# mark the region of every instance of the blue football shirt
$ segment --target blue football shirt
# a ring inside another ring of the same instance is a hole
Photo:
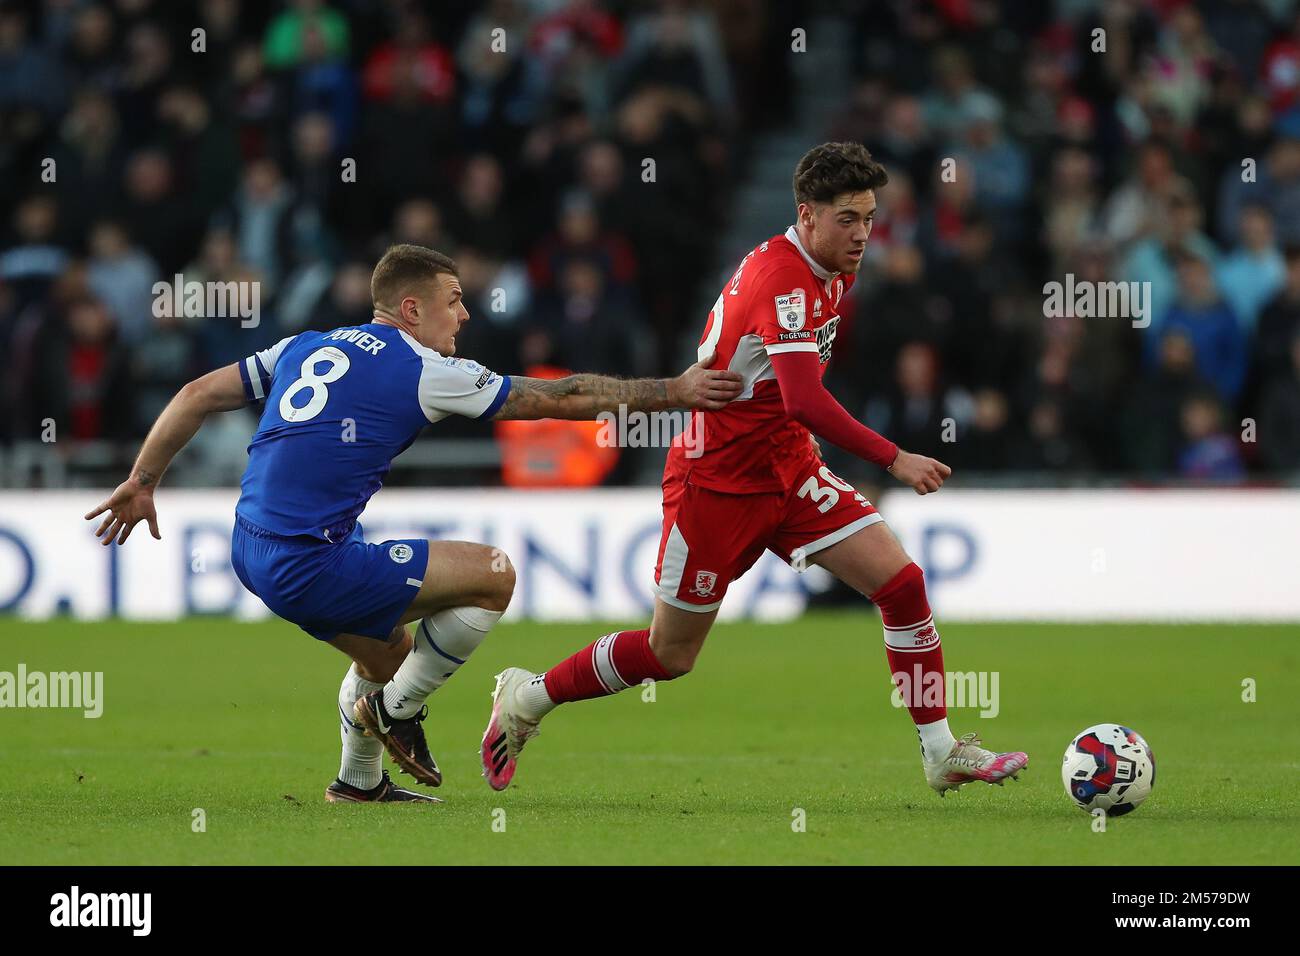
[[[410,445],[424,427],[451,414],[483,419],[497,412],[509,394],[511,380],[469,360],[441,355],[394,326],[373,323],[323,332],[303,332],[247,357],[239,365],[247,399],[266,402],[260,422],[248,448],[249,461],[242,480],[236,514],[268,531],[287,536],[308,535],[336,542],[346,538],[371,497],[382,485],[393,459]]]

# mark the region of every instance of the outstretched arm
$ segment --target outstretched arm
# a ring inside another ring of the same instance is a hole
[[[689,367],[682,375],[672,379],[638,379],[626,380],[591,374],[580,374],[552,380],[511,376],[509,396],[492,418],[498,420],[530,420],[546,418],[577,420],[592,420],[601,412],[615,411],[622,405],[630,411],[656,411],[674,408],[720,409],[740,394],[743,386],[740,374],[724,370],[711,370],[704,367],[712,357]]]
[[[826,390],[820,376],[820,360],[816,352],[792,351],[772,355],[771,360],[787,413],[810,430],[858,457],[879,465],[901,482],[910,486],[920,495],[936,491],[951,474],[951,468],[935,459],[903,451],[895,444],[859,422]]]
[[[115,540],[122,545],[139,521],[146,520],[153,536],[160,539],[153,499],[154,488],[174,457],[195,435],[208,414],[242,407],[247,404],[238,365],[233,364],[212,372],[186,384],[163,410],[147,436],[130,475],[105,501],[85,516],[87,521],[109,512],[95,533],[106,546]]]

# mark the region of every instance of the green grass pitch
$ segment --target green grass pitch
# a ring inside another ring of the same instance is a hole
[[[328,805],[321,793],[337,771],[337,688],[347,660],[288,624],[199,619],[169,624],[49,622],[36,625],[0,618],[0,671],[104,671],[104,714],[95,720],[69,710],[0,710],[0,864],[641,864],[1300,864],[1300,645],[1296,626],[1002,625],[943,624],[948,669],[999,671],[1000,714],[989,720],[966,708],[949,713],[955,733],[977,730],[996,749],[1026,749],[1031,764],[1018,785],[971,785],[941,801],[923,783],[914,731],[904,711],[893,708],[878,619],[865,612],[810,615],[786,624],[733,623],[717,626],[691,676],[658,686],[652,703],[635,688],[615,698],[565,706],[549,717],[523,757],[515,787],[494,794],[480,778],[477,752],[495,672],[511,663],[539,670],[604,633],[597,625],[501,625],[455,679],[431,699],[426,732],[445,775],[440,806]],[[1126,723],[1145,735],[1158,761],[1156,789],[1146,805],[1097,834],[1063,794],[1058,767],[1064,747],[1084,726],[1103,721]],[[1256,681],[1257,702],[1242,702],[1244,678]],[[205,811],[206,831],[192,829],[194,809]]]

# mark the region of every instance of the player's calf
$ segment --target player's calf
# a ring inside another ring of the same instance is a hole
[[[904,691],[904,701],[917,728],[927,783],[941,795],[972,781],[1001,785],[1007,776],[1014,778],[1029,762],[1024,752],[997,753],[983,748],[977,735],[970,733],[956,740],[949,729],[946,706],[946,678],[940,637],[925,592],[923,572],[911,561],[870,596],[881,612],[887,656],[898,687]],[[927,697],[926,687],[938,687],[938,701]]]
[[[396,672],[412,647],[411,638],[405,627],[400,625],[392,629],[386,641],[355,634],[338,634],[328,643],[354,660],[340,686],[338,700],[342,753],[338,780],[367,792],[378,786],[381,780],[383,745],[376,737],[371,736],[355,718],[354,711],[358,698],[383,688]]]
[[[338,703],[342,752],[337,782],[360,791],[372,791],[382,783],[382,758],[384,746],[378,738],[370,735],[355,716],[355,707],[359,698],[382,689],[384,681],[371,680],[361,674],[362,668],[358,661],[349,667],[340,687]]]
[[[355,718],[371,735],[380,740],[400,769],[422,783],[433,786],[441,785],[441,774],[427,746],[421,724],[427,713],[426,700],[460,668],[479,645],[500,616],[502,612],[478,607],[457,607],[438,612],[418,621],[411,650],[388,682],[383,687],[358,699],[354,709]]]
[[[826,549],[816,561],[846,583],[870,597],[880,612],[888,662],[920,738],[924,772],[931,787],[941,794],[974,781],[999,784],[1009,776],[1014,778],[1029,762],[1024,752],[997,753],[983,748],[975,733],[956,740],[948,726],[946,704],[946,682],[941,641],[927,598],[923,574],[883,523],[877,523]]]
[[[417,623],[410,652],[385,686],[383,694],[384,706],[394,719],[400,720],[412,717],[422,708],[427,698],[445,683],[466,662],[501,616],[501,611],[478,607],[456,607],[432,614]]]
[[[946,686],[941,639],[928,603],[922,570],[914,562],[910,562],[870,596],[880,611],[887,657],[895,683],[913,692],[904,694],[904,702],[918,730],[924,760],[933,761],[946,755],[956,742],[949,728],[946,707]],[[919,690],[934,685],[939,689],[938,700],[933,700]]]
[[[351,657],[354,663],[356,675],[363,681],[381,686],[391,679],[412,649],[412,638],[404,624],[392,629],[386,641],[357,635],[339,635],[328,643]]]
[[[500,549],[467,542],[431,542],[423,583],[402,620],[415,620],[411,648],[379,691],[362,696],[355,704],[355,718],[373,738],[381,741],[400,770],[428,785],[439,786],[442,776],[427,746],[421,723],[427,714],[426,700],[463,666],[507,608],[515,587],[515,574],[511,562]]]
[[[672,607],[659,600],[651,630],[613,632],[540,674],[513,667],[499,673],[493,695],[493,709],[480,746],[485,778],[494,789],[505,789],[513,777],[519,755],[526,741],[537,734],[541,718],[562,703],[607,696],[650,680],[670,680],[690,672],[717,611],[691,612]]]
[[[607,635],[539,675],[519,668],[509,668],[498,675],[493,695],[493,708],[481,742],[481,755],[484,775],[492,789],[501,790],[508,786],[514,775],[518,758],[527,739],[537,735],[539,720],[561,703],[610,695],[647,680],[669,680],[676,676],[664,667],[651,647],[649,630],[615,632]]]

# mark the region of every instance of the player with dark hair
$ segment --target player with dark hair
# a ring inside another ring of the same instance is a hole
[[[798,221],[747,254],[712,307],[698,351],[700,359],[741,374],[744,391],[728,406],[695,412],[694,435],[703,435],[703,454],[687,456],[680,438],[669,453],[663,480],[663,527],[655,576],[656,604],[650,629],[610,633],[540,675],[512,667],[499,674],[481,750],[485,777],[496,790],[510,785],[520,752],[545,715],[562,703],[608,695],[647,680],[670,680],[691,671],[731,581],[747,571],[767,548],[797,566],[816,563],[873,601],[881,612],[888,661],[919,733],[925,778],[940,795],[973,780],[999,784],[1028,765],[1023,752],[998,753],[984,749],[975,733],[955,740],[947,722],[942,651],[919,567],[910,559],[871,504],[821,462],[813,434],[881,467],[920,495],[937,491],[952,471],[936,459],[909,453],[855,420],[827,391],[821,379],[836,336],[840,304],[860,268],[886,172],[859,143],[827,143],[810,150],[797,165],[793,185]]]
[[[212,413],[264,402],[235,514],[231,559],[237,578],[275,613],[354,659],[339,692],[343,754],[339,778],[326,789],[326,799],[335,802],[434,801],[431,797],[393,786],[381,764],[384,747],[401,769],[426,785],[438,786],[442,778],[421,731],[426,699],[462,665],[507,608],[516,581],[510,561],[486,544],[412,539],[366,543],[358,518],[386,476],[393,459],[411,445],[425,427],[453,414],[482,419],[590,419],[621,407],[649,411],[680,407],[718,409],[739,393],[739,375],[696,364],[675,380],[624,380],[583,374],[552,380],[502,376],[455,354],[457,333],[469,319],[454,261],[415,244],[390,247],[374,268],[371,286],[375,320],[360,326],[302,333],[185,385],[163,411],[147,436],[130,476],[87,519],[108,512],[96,533],[105,543],[124,543],[141,519],[159,539],[153,492],[169,464]],[[418,622],[414,641],[405,625]]]

